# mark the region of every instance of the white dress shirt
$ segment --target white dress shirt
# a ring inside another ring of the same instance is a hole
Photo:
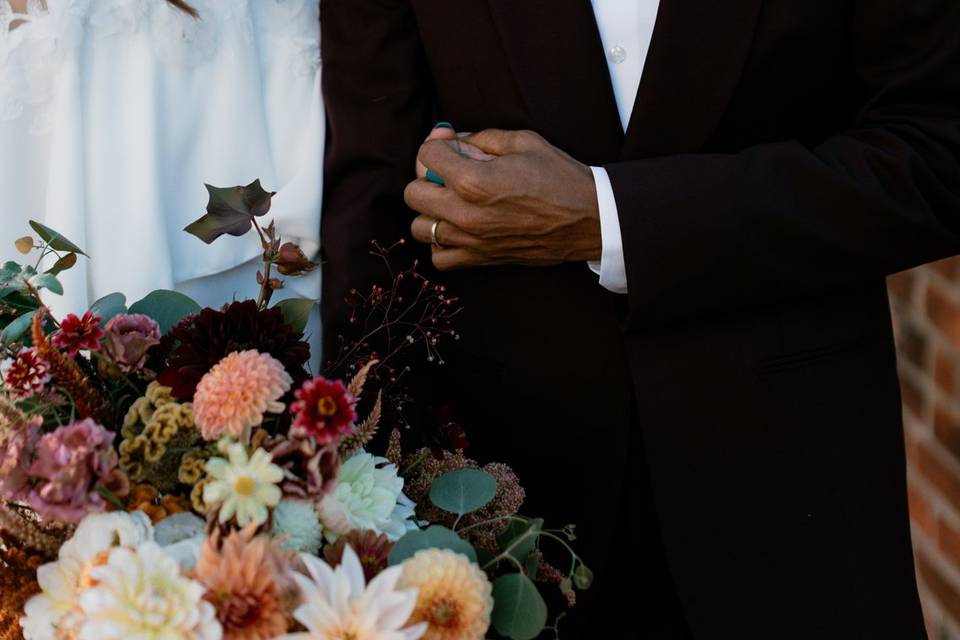
[[[591,0],[606,55],[616,102],[624,132],[629,123],[654,31],[660,0]],[[601,224],[602,254],[600,262],[589,262],[592,270],[599,275],[599,283],[612,292],[627,294],[627,281],[617,205],[607,171],[601,167],[591,167],[595,179]]]

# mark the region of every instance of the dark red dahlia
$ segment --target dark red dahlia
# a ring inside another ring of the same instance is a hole
[[[62,321],[59,329],[51,338],[53,345],[65,351],[73,358],[81,350],[95,351],[100,349],[100,342],[106,332],[99,326],[103,318],[94,315],[91,311],[87,311],[82,317],[69,313]]]
[[[305,382],[302,387],[295,392],[296,401],[291,404],[290,412],[294,416],[292,430],[311,436],[323,445],[337,441],[342,436],[350,433],[357,418],[355,409],[356,399],[348,392],[342,381],[331,381],[319,376]]]
[[[34,394],[40,394],[44,389],[46,384],[51,378],[49,363],[38,355],[36,348],[27,348],[22,350],[4,372],[4,382],[12,397],[18,400],[27,398]]]
[[[169,337],[175,344],[166,368],[159,377],[160,383],[173,388],[173,395],[180,400],[192,398],[199,380],[225,356],[232,352],[252,349],[269,354],[281,362],[296,383],[308,378],[305,366],[310,356],[309,345],[303,341],[303,335],[284,322],[280,309],[276,308],[261,310],[253,300],[233,302],[220,310],[204,309],[194,316],[190,322],[182,323],[170,331]]]

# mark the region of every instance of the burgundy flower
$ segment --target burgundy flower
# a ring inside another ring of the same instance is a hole
[[[272,455],[272,462],[283,470],[284,476],[280,486],[285,496],[301,499],[310,499],[318,502],[326,495],[335,489],[340,469],[340,458],[335,444],[319,446],[315,438],[293,433],[284,436],[275,436],[264,441],[263,448]]]
[[[345,546],[349,545],[354,550],[362,565],[366,579],[368,583],[377,575],[387,568],[389,557],[394,545],[385,534],[379,534],[369,530],[364,531],[354,530],[349,533],[339,537],[335,543],[326,546],[323,551],[325,559],[330,566],[335,568],[341,563]]]
[[[277,269],[281,274],[289,276],[299,276],[309,272],[316,268],[318,264],[308,259],[299,246],[293,243],[287,242],[282,245],[278,251],[276,262]]]
[[[103,318],[93,315],[92,311],[87,311],[81,318],[73,314],[68,314],[61,323],[59,331],[52,336],[52,343],[57,347],[67,352],[72,358],[81,350],[97,351],[100,347],[100,341],[105,332],[100,326]]]
[[[4,381],[9,390],[10,394],[14,399],[21,400],[42,392],[50,379],[49,364],[38,355],[35,348],[26,348],[21,351],[9,366],[4,374]]]
[[[342,381],[331,381],[321,377],[316,377],[305,382],[302,387],[295,392],[296,401],[291,404],[290,408],[293,418],[292,432],[300,432],[312,436],[322,445],[337,441],[342,436],[350,433],[357,418],[355,409],[356,399],[348,392]]]
[[[110,320],[106,326],[106,334],[104,340],[104,350],[112,362],[125,372],[131,372],[142,368],[146,362],[149,349],[155,345],[160,343],[161,335],[158,323],[148,316],[141,314],[119,314]]]

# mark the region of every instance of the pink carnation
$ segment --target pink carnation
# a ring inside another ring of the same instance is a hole
[[[102,487],[122,498],[130,488],[125,474],[117,468],[118,456],[112,445],[115,435],[88,418],[63,427],[41,437],[34,448],[32,463],[27,471],[30,486],[27,503],[44,519],[73,523],[79,522],[87,513],[104,511],[106,504],[98,489]]]
[[[280,362],[268,354],[252,350],[229,353],[200,380],[193,401],[195,422],[206,440],[215,440],[225,435],[237,438],[247,429],[262,423],[264,414],[268,412],[278,413],[283,411],[284,405],[278,401],[290,390],[292,379]]]
[[[20,502],[25,501],[28,495],[30,477],[29,469],[36,446],[40,438],[40,428],[42,424],[42,418],[35,416],[25,423],[5,432],[0,440],[0,496],[3,500]]]

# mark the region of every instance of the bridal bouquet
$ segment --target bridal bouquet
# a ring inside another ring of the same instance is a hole
[[[64,293],[57,276],[84,255],[79,247],[39,222],[16,246],[30,263],[7,262],[0,269],[0,568],[0,637],[33,639],[194,638],[312,638],[333,640],[480,639],[494,633],[519,640],[534,638],[552,627],[543,591],[572,607],[576,589],[588,589],[592,574],[570,547],[574,529],[547,530],[542,520],[519,515],[525,492],[510,466],[468,459],[463,429],[447,419],[440,441],[411,446],[399,418],[391,418],[389,385],[399,376],[389,362],[400,348],[379,354],[362,352],[378,329],[402,334],[405,347],[421,345],[433,359],[438,342],[448,336],[456,302],[411,269],[394,276],[392,290],[377,287],[357,300],[369,320],[362,338],[340,350],[348,381],[308,373],[310,351],[302,336],[313,301],[289,300],[270,305],[285,276],[295,277],[316,267],[294,243],[283,243],[273,224],[260,225],[273,197],[256,182],[241,188],[209,188],[208,213],[185,229],[207,242],[256,230],[265,251],[257,299],[233,301],[219,309],[203,308],[179,293],[159,290],[129,305],[122,293],[106,296],[87,310],[56,319],[44,304],[41,292]],[[569,555],[562,571],[545,559],[542,542]],[[385,437],[380,455],[370,450],[380,430]],[[397,292],[412,285],[412,296]]]

